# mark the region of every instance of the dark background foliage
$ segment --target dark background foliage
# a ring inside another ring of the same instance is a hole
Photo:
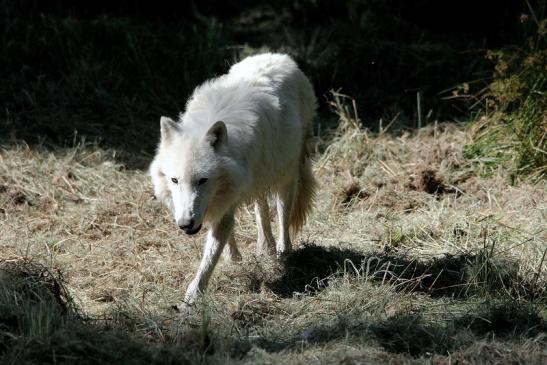
[[[337,89],[356,98],[364,125],[374,130],[379,119],[390,120],[397,116],[395,126],[416,127],[417,92],[421,93],[421,107],[426,121],[465,118],[467,111],[465,104],[443,98],[450,95],[449,91],[463,81],[479,81],[491,77],[491,66],[484,57],[485,49],[520,45],[525,41],[526,25],[519,22],[519,15],[528,8],[525,1],[457,1],[353,0],[349,1],[307,0],[267,2],[263,1],[145,1],[141,0],[76,2],[64,0],[39,1],[35,0],[12,1],[2,0],[0,4],[0,98],[3,107],[0,116],[0,138],[5,140],[24,139],[29,143],[39,142],[60,145],[69,145],[82,136],[128,153],[148,154],[153,150],[158,134],[157,123],[161,114],[174,116],[184,108],[185,101],[195,86],[213,76],[226,72],[230,65],[246,55],[265,50],[286,52],[294,56],[313,82],[319,99],[322,126],[334,124],[324,99],[330,89]]]

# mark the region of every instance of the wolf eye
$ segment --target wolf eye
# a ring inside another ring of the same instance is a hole
[[[171,178],[171,180],[174,184],[178,184],[178,179],[176,178]]]
[[[198,186],[201,185],[205,184],[208,180],[208,178],[202,178],[198,180],[197,184]]]

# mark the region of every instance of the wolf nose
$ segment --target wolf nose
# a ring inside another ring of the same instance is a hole
[[[194,221],[193,219],[189,219],[191,220],[185,222],[181,222],[178,224],[180,229],[181,229],[186,232],[186,231],[191,231],[194,225]]]

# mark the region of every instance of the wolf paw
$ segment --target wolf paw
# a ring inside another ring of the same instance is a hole
[[[272,247],[270,248],[257,250],[256,253],[257,256],[261,256],[268,257],[273,255],[276,254],[276,251],[274,247]]]
[[[292,251],[292,246],[290,242],[288,243],[282,242],[278,242],[276,246],[277,252],[276,251],[277,258],[280,258],[288,254]]]
[[[259,239],[256,244],[256,255],[259,256],[269,256],[275,254],[276,252],[275,244],[271,243],[266,240],[261,240]]]
[[[173,305],[170,307],[173,311],[182,315],[188,315],[192,314],[195,310],[196,309],[196,305],[192,303],[188,303],[184,301],[178,303]]]

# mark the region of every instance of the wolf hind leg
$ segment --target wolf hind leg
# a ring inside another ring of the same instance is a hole
[[[228,244],[225,247],[223,251],[223,258],[225,262],[229,263],[234,262],[238,262],[242,260],[242,257],[238,249],[234,235],[233,230],[228,240]]]
[[[213,271],[221,255],[222,251],[232,235],[232,233],[234,222],[234,210],[225,215],[219,222],[212,226],[208,233],[201,261],[195,277],[188,287],[184,300],[184,304],[188,306],[193,304],[206,287]]]
[[[279,234],[276,246],[278,256],[291,251],[292,247],[290,236],[290,230],[291,216],[293,213],[294,200],[296,192],[297,185],[294,180],[280,189],[277,195],[277,209],[279,225]]]
[[[275,240],[272,233],[271,228],[271,221],[268,202],[265,197],[259,197],[255,202],[255,210],[257,226],[258,235],[257,239],[256,254],[259,255],[270,255],[275,253]]]

